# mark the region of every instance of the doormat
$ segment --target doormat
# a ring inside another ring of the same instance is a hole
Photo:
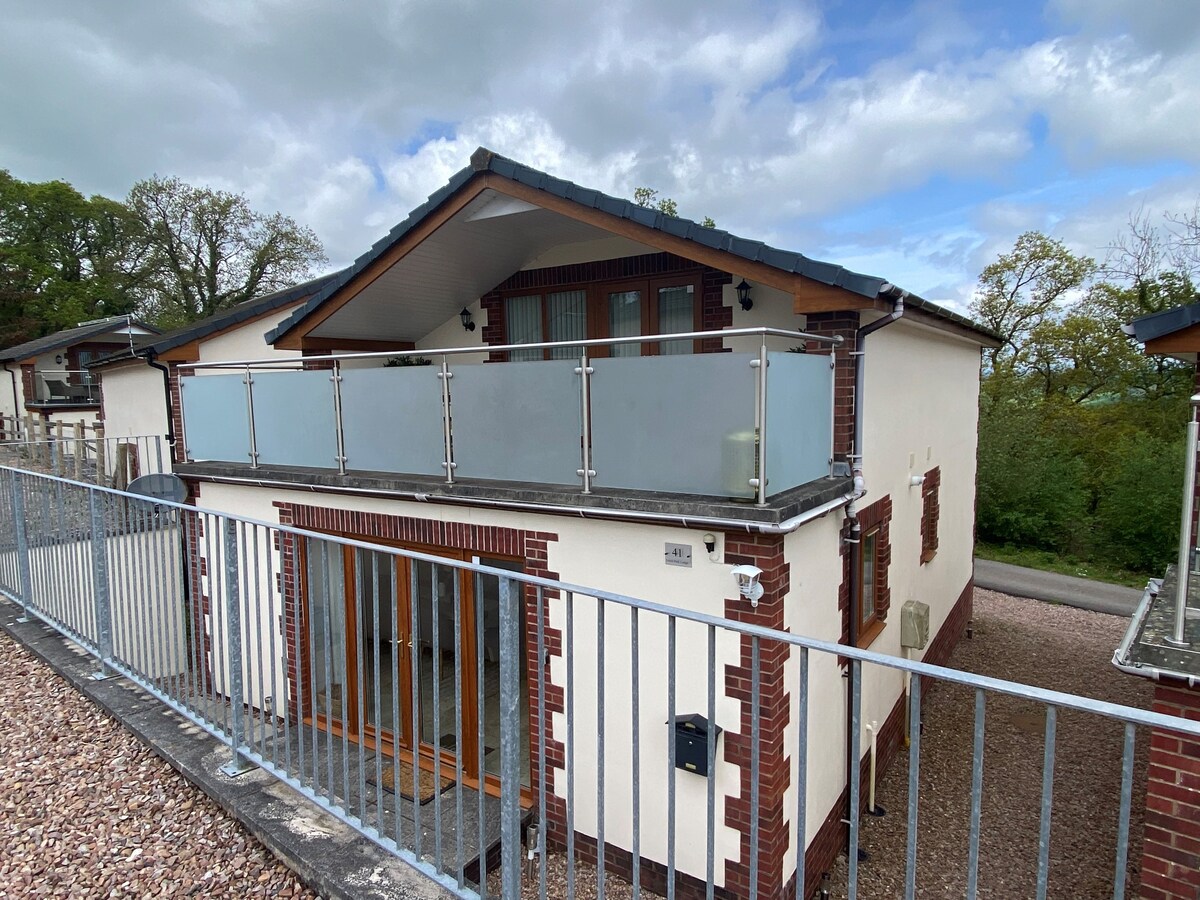
[[[455,783],[453,779],[422,768],[418,772],[417,786],[419,803],[423,805],[429,802]],[[396,794],[395,778],[396,774],[394,761],[385,758],[382,763],[383,770],[381,779],[378,783],[375,778],[376,772],[372,765],[368,770],[366,782],[373,786],[378,784],[389,793]],[[411,802],[413,789],[413,770],[411,764],[401,759],[398,765],[400,782],[399,796]]]

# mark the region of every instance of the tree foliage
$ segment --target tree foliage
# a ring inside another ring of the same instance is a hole
[[[115,315],[136,314],[163,327],[175,326],[295,283],[326,259],[316,235],[283,215],[257,213],[241,195],[192,187],[174,178],[151,178],[135,185],[125,203],[101,196],[85,197],[65,181],[25,182],[0,169],[0,346],[8,346],[88,320]]]
[[[255,297],[288,287],[311,275],[314,265],[327,261],[321,245],[313,231],[278,213],[264,214],[253,210],[243,195],[189,186],[178,179],[154,177],[138,182],[131,190],[126,204],[147,235],[151,254],[151,273],[143,295],[148,316],[160,324],[173,325],[203,318]]]
[[[655,209],[673,217],[678,217],[678,208],[675,199],[664,197],[658,197],[658,190],[647,187],[637,187],[634,191],[634,201],[638,206]],[[715,222],[710,216],[704,216],[700,224],[704,227],[711,228],[717,227]]]
[[[1159,574],[1172,555],[1178,531],[1183,472],[1181,437],[1193,384],[1193,368],[1174,359],[1145,355],[1121,328],[1136,317],[1194,301],[1190,235],[1200,235],[1198,217],[1168,218],[1160,228],[1138,213],[1113,243],[1103,264],[1070,251],[1063,243],[1036,232],[1020,235],[1013,248],[983,270],[972,306],[972,314],[1001,335],[1003,345],[985,354],[979,434],[978,534],[985,541],[1052,550]]]

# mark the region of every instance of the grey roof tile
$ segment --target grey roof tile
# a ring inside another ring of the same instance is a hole
[[[477,173],[488,172],[553,195],[693,241],[705,247],[720,249],[742,258],[755,261],[828,284],[835,285],[873,300],[887,281],[878,277],[852,272],[834,264],[813,260],[801,254],[770,247],[761,242],[737,237],[719,229],[705,228],[690,220],[668,216],[626,200],[607,195],[546,174],[480,147],[472,155],[470,165],[456,173],[444,186],[434,193],[348,270],[344,279],[326,286],[266,337],[272,344],[317,309],[347,281],[400,238],[426,215],[446,200]],[[969,319],[921,298],[912,297],[913,305],[935,315],[958,323],[992,339],[997,337]]]

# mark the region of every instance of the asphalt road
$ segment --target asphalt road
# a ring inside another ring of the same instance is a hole
[[[1142,596],[1142,590],[976,558],[975,563],[975,586],[1019,597],[1030,598],[1120,616],[1131,616]]]

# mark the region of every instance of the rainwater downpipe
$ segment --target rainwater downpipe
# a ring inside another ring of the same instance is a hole
[[[10,361],[7,360],[3,362],[3,369],[9,373],[12,385],[12,389],[14,405],[14,426],[17,432],[17,437],[20,438],[21,418],[21,411],[18,400],[18,391],[15,371],[9,368]]]
[[[173,428],[172,403],[169,368],[158,362],[154,350],[149,349],[142,353],[134,354],[144,359],[149,366],[162,372],[165,407],[166,413],[167,440],[169,451],[173,455],[176,439]]]
[[[854,647],[858,645],[858,616],[855,609],[855,598],[859,595],[861,562],[861,527],[857,514],[857,503],[866,492],[863,470],[863,421],[865,374],[865,344],[867,336],[902,318],[905,308],[904,302],[909,293],[886,283],[878,294],[892,300],[893,308],[891,313],[857,329],[853,354],[855,361],[855,378],[853,396],[854,427],[852,452],[850,456],[854,484],[853,499],[846,507],[846,521],[849,526],[849,611],[848,645]],[[846,823],[851,822],[850,791],[851,779],[859,777],[859,763],[853,751],[853,718],[851,713],[855,689],[855,666],[847,663],[846,728],[845,742],[847,798],[846,809]],[[847,835],[847,855],[850,851],[849,829]]]

